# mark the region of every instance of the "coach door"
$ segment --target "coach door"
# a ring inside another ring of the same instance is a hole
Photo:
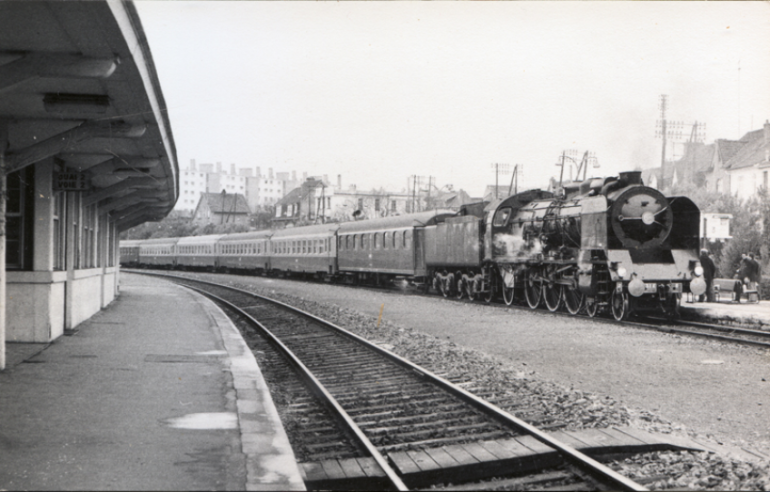
[[[425,254],[425,228],[413,228],[413,245],[415,273],[416,276],[426,275]]]

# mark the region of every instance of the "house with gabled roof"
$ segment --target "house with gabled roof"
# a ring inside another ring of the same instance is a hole
[[[248,225],[251,213],[245,196],[241,194],[223,193],[202,193],[193,215],[193,222],[200,225],[212,224],[216,225],[221,224],[241,224]]]
[[[703,187],[712,192],[736,194],[745,199],[754,194],[762,187],[768,187],[768,176],[770,169],[770,122],[766,122],[763,128],[746,133],[740,140],[717,139],[714,143],[707,145],[695,142],[687,144],[683,157],[666,166],[666,176],[661,176],[661,169],[657,168],[644,170],[642,176],[644,182],[648,185],[660,189],[663,183],[674,186],[687,184],[698,187]]]
[[[745,199],[757,193],[760,188],[768,188],[770,176],[770,121],[766,121],[762,129],[752,131],[746,134],[741,140],[742,145],[734,153],[725,164],[725,170],[729,180],[729,187],[726,191]]]
[[[309,222],[314,220],[323,213],[316,211],[316,198],[322,196],[324,192],[330,185],[322,179],[313,177],[309,177],[299,187],[295,188],[288,193],[275,204],[275,216],[272,220],[273,224],[279,227],[285,227],[291,225],[295,225],[301,222]]]

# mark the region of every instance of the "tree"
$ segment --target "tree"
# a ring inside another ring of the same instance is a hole
[[[735,195],[707,191],[704,187],[684,186],[675,186],[667,190],[666,196],[687,196],[695,202],[702,212],[731,214],[732,218],[730,228],[731,240],[727,242],[721,250],[711,251],[713,255],[721,276],[726,277],[732,277],[739,266],[741,255],[751,252],[759,253],[761,262],[766,264],[769,258],[768,249],[770,242],[770,194],[767,189],[762,188],[753,196],[746,200],[742,200]],[[767,267],[762,269],[767,272]]]

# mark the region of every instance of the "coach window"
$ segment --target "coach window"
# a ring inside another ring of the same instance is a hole
[[[380,249],[380,233],[375,233],[374,236],[374,246],[373,244],[374,249]]]
[[[412,236],[412,231],[408,230],[404,232],[404,247],[405,249],[409,249],[411,248]]]
[[[383,249],[388,249],[388,245],[390,240],[390,237],[391,233],[389,232],[385,232],[383,238]]]

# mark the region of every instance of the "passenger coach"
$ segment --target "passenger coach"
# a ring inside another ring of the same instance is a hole
[[[291,228],[275,231],[270,238],[270,268],[273,273],[291,274],[296,273],[311,274],[320,278],[331,278],[337,274],[337,256],[336,233],[339,226],[335,224],[325,224],[312,226]]]
[[[268,230],[251,232],[229,234],[220,239],[218,245],[218,267],[227,270],[242,271],[262,274],[270,270],[269,241],[273,231]]]
[[[428,274],[424,259],[425,235],[424,228],[442,221],[455,214],[447,211],[431,211],[407,215],[340,224],[338,232],[338,252],[339,272],[350,282],[373,282],[378,284],[397,278],[422,279]]]
[[[214,235],[194,236],[180,238],[176,246],[177,265],[184,268],[200,268],[214,270],[217,266],[217,242],[225,235],[219,234]]]
[[[141,241],[139,247],[139,261],[141,265],[153,266],[164,268],[171,268],[176,266],[176,245],[180,238],[155,238]]]

